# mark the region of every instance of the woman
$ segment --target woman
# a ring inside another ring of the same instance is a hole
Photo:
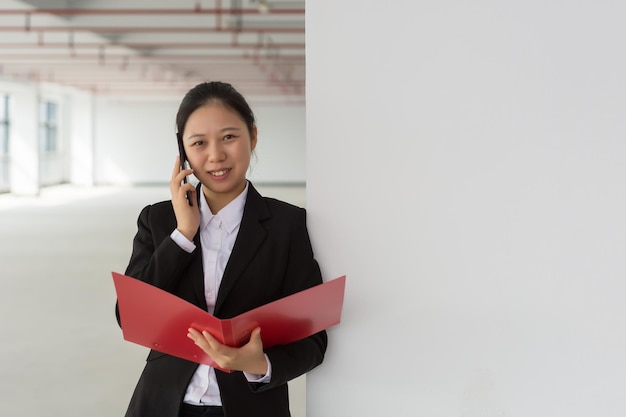
[[[172,293],[204,309],[219,318],[230,318],[259,306],[321,283],[320,269],[314,258],[306,225],[305,210],[274,199],[262,197],[246,178],[251,155],[257,143],[257,129],[253,113],[246,101],[229,83],[212,82],[201,84],[190,90],[183,99],[176,118],[179,139],[191,169],[180,169],[180,159],[176,160],[170,184],[171,200],[145,207],[140,214],[131,258],[126,273]],[[194,329],[181,329],[222,368],[234,371],[228,373],[155,351],[149,353],[146,365],[132,397],[126,417],[185,417],[189,416],[274,417],[290,416],[286,382],[311,370],[322,362],[327,344],[326,332],[321,332],[295,343],[264,349],[260,329],[254,329],[248,343],[238,348],[221,345],[206,332],[200,333]],[[201,182],[197,187],[183,181],[191,173]]]

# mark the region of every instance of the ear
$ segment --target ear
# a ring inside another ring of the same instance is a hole
[[[254,126],[253,124],[251,139],[251,151],[255,151],[254,150],[257,144],[257,135],[258,133],[256,123]]]

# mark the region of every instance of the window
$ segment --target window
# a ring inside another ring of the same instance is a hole
[[[10,184],[9,177],[10,166],[9,159],[9,150],[10,106],[10,97],[7,95],[0,94],[0,192],[5,192],[9,191]]]
[[[40,104],[39,114],[40,126],[40,139],[41,151],[45,153],[54,153],[58,151],[58,130],[57,132],[58,124],[58,119],[57,104],[49,101],[42,101]]]
[[[8,156],[9,152],[9,95],[0,95],[0,157]]]

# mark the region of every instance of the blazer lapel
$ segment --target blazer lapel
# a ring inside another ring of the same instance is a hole
[[[267,230],[261,222],[270,217],[270,213],[262,197],[250,183],[243,215],[237,238],[223,276],[216,301],[215,312],[218,312],[227,298],[229,293],[255,254],[267,235]]]

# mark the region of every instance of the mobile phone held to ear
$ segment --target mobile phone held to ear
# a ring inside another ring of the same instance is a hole
[[[186,155],[183,144],[182,139],[182,135],[179,133],[177,133],[177,140],[179,149],[180,163],[180,169],[182,170],[186,169],[185,165],[187,161]],[[193,206],[193,203],[189,192],[186,193],[186,198],[188,202],[189,206]],[[182,184],[186,184],[188,182],[187,177],[186,175],[183,179]]]

